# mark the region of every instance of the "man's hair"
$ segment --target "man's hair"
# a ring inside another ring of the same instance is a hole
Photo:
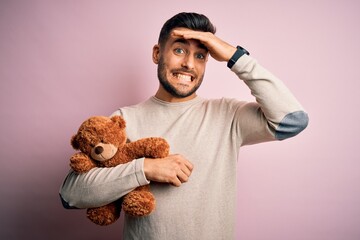
[[[166,41],[167,41],[171,32],[174,28],[179,28],[181,27],[186,28],[197,31],[210,32],[214,34],[215,34],[216,30],[215,26],[211,23],[209,19],[204,15],[196,13],[195,13],[182,12],[177,14],[165,22],[160,32],[158,42],[160,45],[164,45]]]

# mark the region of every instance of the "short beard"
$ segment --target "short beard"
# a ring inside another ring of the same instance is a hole
[[[165,67],[166,65],[162,57],[160,57],[157,70],[158,78],[161,85],[166,91],[174,97],[179,98],[185,98],[195,93],[200,86],[203,80],[204,75],[202,75],[199,79],[198,83],[191,89],[187,92],[182,92],[176,89],[176,87],[172,85],[171,84],[168,80],[166,76],[166,72]],[[190,71],[186,69],[182,70],[185,72],[189,72]]]

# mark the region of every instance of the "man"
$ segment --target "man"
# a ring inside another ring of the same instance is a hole
[[[121,114],[127,122],[127,133],[130,141],[145,137],[156,136],[165,138],[170,143],[172,155],[162,159],[136,159],[130,163],[107,169],[96,168],[85,174],[80,175],[70,172],[60,191],[65,206],[69,207],[86,208],[104,205],[121,197],[136,187],[150,183],[157,202],[157,209],[150,216],[137,218],[125,216],[124,239],[188,240],[217,239],[233,239],[235,230],[236,166],[240,146],[267,141],[282,140],[296,135],[307,126],[308,118],[303,109],[283,83],[256,62],[244,48],[232,46],[214,35],[215,29],[207,17],[194,13],[179,13],[165,23],[161,31],[158,43],[153,47],[153,62],[158,65],[159,88],[154,97],[137,105],[119,109],[114,115]],[[250,103],[229,99],[206,100],[196,95],[196,91],[201,84],[209,55],[218,61],[227,62],[227,66],[250,88],[252,95],[256,98],[256,102]]]

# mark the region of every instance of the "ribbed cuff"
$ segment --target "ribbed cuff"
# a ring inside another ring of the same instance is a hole
[[[250,56],[245,54],[241,56],[235,63],[231,68],[231,72],[232,71],[236,73],[238,73],[242,72],[243,69],[250,61],[255,60]]]
[[[136,159],[135,170],[136,177],[138,182],[140,186],[146,185],[150,183],[147,179],[144,172],[144,162],[145,158],[139,158],[141,159]]]

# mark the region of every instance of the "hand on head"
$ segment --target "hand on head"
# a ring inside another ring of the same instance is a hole
[[[208,49],[211,56],[218,61],[228,61],[235,52],[237,48],[233,46],[224,41],[216,36],[212,33],[208,32],[196,31],[184,28],[177,28],[172,31],[172,35],[175,37],[181,37],[185,39],[192,39],[200,41],[204,46]]]

